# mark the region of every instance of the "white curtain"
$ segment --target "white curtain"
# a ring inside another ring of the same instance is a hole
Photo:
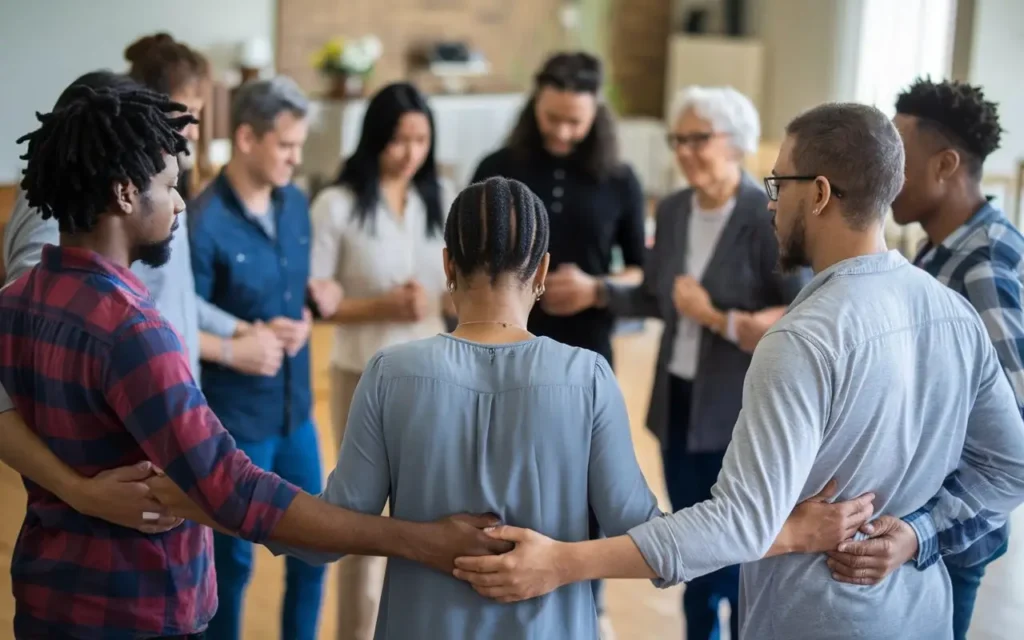
[[[930,76],[934,80],[947,79],[951,72],[956,0],[863,0],[858,71],[856,85],[856,101],[872,105],[893,116],[896,96],[918,77]]]

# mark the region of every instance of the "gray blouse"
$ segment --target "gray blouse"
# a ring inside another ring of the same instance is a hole
[[[624,399],[609,364],[593,352],[541,338],[505,345],[479,345],[444,334],[383,349],[372,358],[358,383],[336,469],[329,476],[322,500],[349,509],[376,515],[389,500],[392,517],[424,522],[460,513],[495,513],[507,524],[529,528],[563,542],[588,539],[588,504],[592,507],[603,530],[612,537],[661,514],[636,461]],[[388,561],[375,638],[504,638],[598,638],[594,594],[589,583],[571,584],[543,597],[515,604],[501,604],[477,595],[465,582],[399,558]],[[337,560],[340,556],[270,544],[274,554],[288,553],[315,565]]]

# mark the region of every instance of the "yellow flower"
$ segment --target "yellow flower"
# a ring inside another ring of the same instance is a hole
[[[343,37],[337,37],[324,44],[318,51],[313,54],[311,62],[315,68],[323,68],[330,65],[334,61],[339,59],[344,49],[345,42]]]

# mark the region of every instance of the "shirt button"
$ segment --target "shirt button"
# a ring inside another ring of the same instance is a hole
[[[284,294],[284,298],[286,301],[290,301],[292,296],[290,291],[285,291]]]
[[[565,178],[565,173],[563,169],[556,169],[554,172],[554,176],[556,180],[561,180]]]
[[[552,213],[560,213],[562,210],[562,203],[558,201],[551,203],[549,208]]]
[[[555,198],[559,198],[563,196],[564,191],[563,187],[559,186],[555,186],[553,190],[553,195]]]
[[[285,258],[281,258],[281,262],[280,260],[281,265],[286,267],[288,263],[287,259]]]

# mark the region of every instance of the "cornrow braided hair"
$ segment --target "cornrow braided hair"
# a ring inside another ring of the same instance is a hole
[[[513,274],[522,282],[526,282],[535,272],[548,249],[549,237],[549,222],[547,212],[540,198],[520,181],[496,177],[469,186],[460,193],[453,203],[445,227],[446,246],[460,273],[465,277],[482,272],[489,275],[493,285],[501,274]]]
[[[164,154],[175,155],[188,152],[187,140],[181,135],[182,128],[197,121],[190,115],[171,115],[186,112],[186,106],[170,101],[167,96],[138,87],[93,89],[82,84],[68,89],[65,105],[48,114],[36,114],[41,126],[36,130],[19,138],[16,143],[28,142],[27,151],[21,158],[27,161],[21,184],[29,205],[38,209],[44,219],[56,218],[61,232],[70,234],[92,231],[99,217],[111,204],[113,184],[131,182],[141,193],[147,190],[152,177],[165,169]]]
[[[927,78],[919,79],[896,99],[896,113],[918,118],[920,123],[937,131],[951,143],[971,155],[971,171],[980,175],[984,159],[999,148],[1003,129],[1000,124],[997,104],[987,100],[981,87],[955,81],[934,82]]]

